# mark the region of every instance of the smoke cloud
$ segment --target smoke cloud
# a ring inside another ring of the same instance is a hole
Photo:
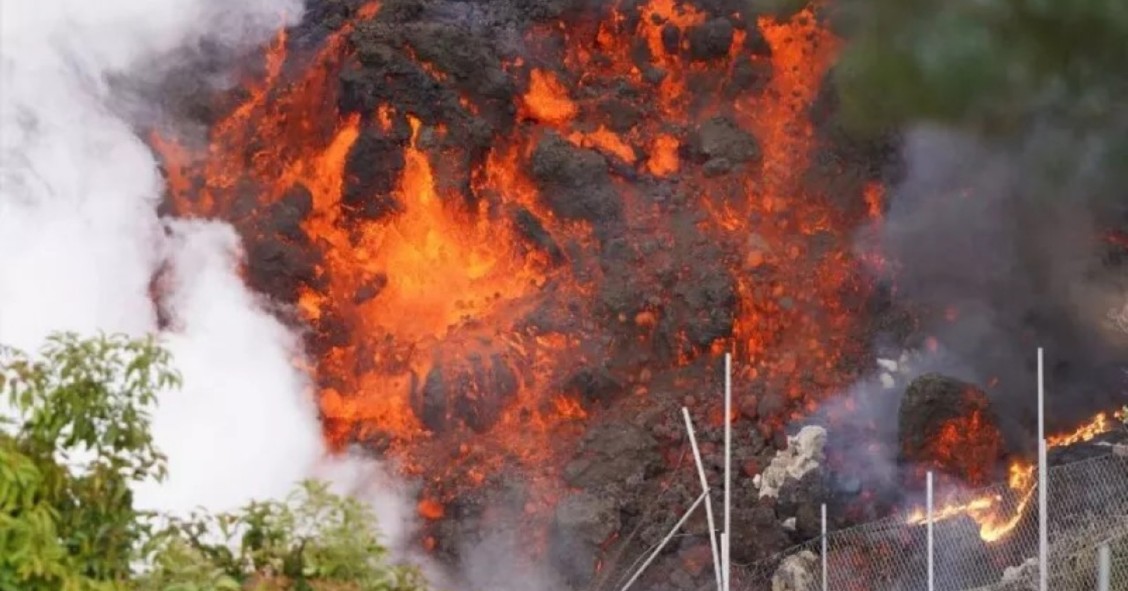
[[[3,3],[0,28],[0,248],[0,342],[33,351],[54,331],[152,333],[158,330],[157,315],[149,285],[158,269],[165,268],[164,298],[172,325],[161,334],[184,377],[184,389],[162,395],[154,422],[156,442],[169,455],[171,479],[164,485],[146,484],[138,490],[138,502],[147,508],[181,511],[201,506],[214,510],[229,510],[253,498],[283,496],[300,479],[316,475],[333,479],[343,492],[357,492],[374,503],[393,542],[404,535],[406,510],[392,489],[374,490],[361,485],[387,481],[375,465],[326,458],[306,376],[293,367],[300,353],[299,341],[266,311],[258,296],[247,291],[237,272],[242,247],[231,227],[215,222],[162,222],[157,213],[163,187],[156,160],[134,130],[138,102],[121,89],[142,86],[162,57],[205,41],[234,49],[260,43],[301,13],[300,0],[110,0],[103,2],[15,0]]]
[[[1033,131],[1027,141],[1009,146],[991,145],[958,132],[920,126],[904,136],[905,175],[892,191],[890,208],[881,230],[881,249],[896,265],[895,289],[901,298],[943,312],[925,321],[919,333],[934,336],[940,344],[936,358],[925,362],[929,368],[986,386],[1006,424],[1004,430],[1022,439],[1034,430],[1036,413],[1036,348],[1045,348],[1047,376],[1047,416],[1062,429],[1124,401],[1124,374],[1118,366],[1127,358],[1122,334],[1109,321],[1109,311],[1125,300],[1122,272],[1101,258],[1100,210],[1093,197],[1102,181],[1097,171],[1085,166],[1082,156],[1047,132]],[[1061,171],[1048,170],[1047,163],[1067,161],[1082,163]]]

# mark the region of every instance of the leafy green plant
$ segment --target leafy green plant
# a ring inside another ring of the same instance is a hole
[[[157,536],[151,548],[156,566],[140,589],[165,589],[164,581],[175,580],[196,585],[185,590],[238,588],[258,584],[270,590],[281,584],[297,591],[324,589],[353,589],[357,591],[415,591],[423,588],[423,579],[415,568],[387,564],[388,553],[376,534],[376,518],[370,508],[354,499],[333,494],[324,482],[306,481],[285,501],[254,502],[237,512],[214,515],[198,514],[183,520],[175,520]]]
[[[154,443],[149,424],[158,393],[181,384],[168,353],[152,339],[133,340],[120,335],[83,339],[71,333],[52,336],[36,357],[10,348],[0,348],[0,591],[422,591],[426,586],[416,568],[389,564],[388,550],[380,543],[372,510],[356,500],[332,494],[324,483],[306,482],[285,502],[255,502],[238,512],[177,519],[139,511],[134,507],[131,485],[143,480],[164,480],[167,462]]]
[[[0,395],[9,408],[0,442],[0,588],[28,590],[117,589],[130,577],[133,549],[147,533],[141,515],[134,509],[130,484],[144,479],[165,477],[165,461],[154,444],[148,427],[158,391],[179,384],[179,376],[169,367],[169,355],[151,340],[131,340],[119,335],[84,340],[71,333],[51,337],[36,359],[10,348],[0,349]]]

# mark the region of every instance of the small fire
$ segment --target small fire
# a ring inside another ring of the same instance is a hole
[[[994,494],[984,495],[965,502],[947,503],[933,510],[933,523],[965,515],[969,517],[979,525],[981,538],[988,542],[994,542],[1003,538],[1017,526],[1036,491],[1035,472],[1037,467],[1029,461],[1017,460],[1008,467],[1007,494]],[[1047,448],[1061,447],[1089,441],[1113,428],[1115,424],[1110,418],[1108,413],[1100,413],[1074,431],[1046,438]],[[927,522],[927,511],[918,507],[910,513],[907,520],[912,526]],[[1121,410],[1111,414],[1118,421],[1123,421],[1125,415]]]

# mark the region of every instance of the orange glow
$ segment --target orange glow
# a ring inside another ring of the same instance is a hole
[[[964,395],[971,410],[967,415],[949,419],[939,426],[939,430],[928,441],[917,457],[928,459],[937,467],[960,475],[964,481],[973,486],[983,486],[989,483],[1003,447],[1002,436],[993,422],[985,417],[989,403],[985,395],[978,390],[970,389]]]
[[[863,195],[867,207],[868,213],[871,218],[878,219],[882,217],[885,197],[885,187],[876,183],[870,183],[866,185]]]
[[[569,140],[575,144],[584,147],[597,149],[611,154],[628,163],[634,163],[636,156],[634,149],[615,133],[601,126],[596,131],[588,133],[574,132],[569,135]]]
[[[577,115],[577,107],[569,97],[567,88],[562,84],[552,72],[538,69],[534,69],[530,73],[529,89],[522,99],[530,115],[534,118],[547,123],[559,124],[569,121]]]
[[[553,398],[553,403],[558,416],[565,419],[581,420],[587,418],[587,414],[579,403],[573,400],[560,396]]]
[[[943,503],[933,513],[933,521],[938,522],[964,515],[968,516],[979,525],[981,538],[989,543],[1002,539],[1014,529],[1022,518],[1036,491],[1035,475],[1036,465],[1025,461],[1015,461],[1009,466],[1007,485],[1010,491],[1006,498],[1000,494],[985,495],[965,502]],[[1101,413],[1071,432],[1047,438],[1047,447],[1051,448],[1071,445],[1091,440],[1101,434],[1110,431],[1113,426],[1106,413]],[[918,508],[909,513],[907,520],[910,524],[920,524],[927,521],[926,510]],[[1113,415],[1119,420],[1123,420],[1123,415],[1119,411]]]
[[[350,63],[350,23],[331,35],[316,56],[287,58],[284,32],[265,50],[265,74],[245,84],[246,99],[211,128],[207,152],[195,154],[162,137],[151,142],[164,162],[177,215],[232,219],[248,243],[262,238],[261,213],[297,192],[312,202],[293,241],[316,256],[289,301],[309,334],[306,342],[325,438],[337,450],[356,443],[387,455],[399,469],[423,482],[420,516],[439,520],[453,496],[516,468],[530,472],[530,514],[547,515],[560,489],[558,471],[595,409],[567,386],[574,373],[608,355],[603,313],[611,290],[603,256],[607,240],[591,220],[566,218],[534,181],[533,153],[548,131],[603,157],[623,226],[637,274],[613,277],[632,295],[653,294],[654,301],[607,313],[606,322],[618,322],[631,346],[669,349],[665,368],[651,355],[643,368],[632,367],[624,390],[639,400],[649,393],[651,376],[735,353],[740,380],[756,380],[784,398],[777,416],[758,417],[769,434],[855,379],[848,358],[859,351],[864,318],[844,296],[865,297],[854,247],[856,225],[879,212],[883,189],[875,183],[844,189],[856,205],[846,213],[810,182],[810,162],[820,140],[807,116],[840,43],[808,9],[785,21],[757,20],[772,56],[750,54],[737,30],[728,52],[707,63],[689,60],[688,33],[709,16],[676,0],[653,0],[614,9],[567,27],[552,24],[528,34],[530,48],[547,32],[562,40],[553,62],[534,55],[500,64],[518,90],[502,110],[462,88],[450,108],[517,113],[470,156],[456,125],[407,102],[364,106],[365,112],[338,113],[341,68]],[[701,282],[699,263],[686,250],[717,244],[723,256],[707,251],[726,285],[707,295],[733,315],[701,336],[682,326],[653,343],[670,322],[708,322],[707,318],[678,319],[668,312],[686,297],[679,289]],[[705,174],[693,136],[717,116],[756,145],[755,155]],[[395,163],[378,192],[357,179],[372,138],[393,150]],[[767,90],[737,89],[731,73],[745,61],[764,73]],[[415,61],[439,85],[454,84],[458,74]],[[367,4],[358,19],[376,16],[377,4]],[[681,34],[676,45],[662,38],[671,27]]]
[[[648,168],[651,173],[657,176],[665,176],[677,172],[680,164],[677,152],[679,145],[678,139],[666,134],[661,134],[655,137],[651,151],[651,156],[648,162]]]
[[[433,499],[421,499],[417,505],[417,511],[420,516],[428,520],[440,520],[445,514],[445,508],[441,503]]]

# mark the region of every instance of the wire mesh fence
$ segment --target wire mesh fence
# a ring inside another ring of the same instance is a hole
[[[933,580],[936,591],[1022,591],[1038,589],[1039,519],[1036,470],[1013,470],[1009,482],[970,492],[936,490],[933,514]],[[928,588],[928,523],[923,511],[899,515],[829,534],[788,550],[773,560],[733,570],[733,589],[744,591],[822,591],[825,542],[826,588],[830,591],[917,591]],[[1106,544],[1110,553],[1110,590],[1128,590],[1128,458],[1119,452],[1051,468],[1047,476],[1048,588],[1057,591],[1097,590],[1098,578],[1098,549]]]

